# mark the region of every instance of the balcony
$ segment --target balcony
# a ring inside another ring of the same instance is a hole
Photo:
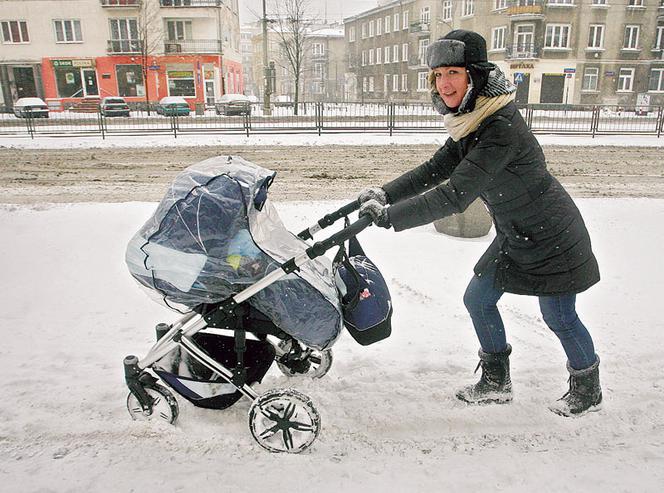
[[[131,8],[129,9],[135,8],[139,8],[142,4],[142,0],[100,0],[101,7],[114,8],[126,8],[124,9]]]
[[[511,45],[507,45],[505,59],[536,59],[540,58],[541,47],[534,44],[515,44]]]
[[[108,40],[107,45],[107,52],[110,54],[141,54],[143,44],[141,40]]]
[[[167,54],[181,53],[186,54],[220,54],[222,51],[222,41],[217,39],[203,40],[198,40],[168,40],[164,42],[164,52]]]
[[[429,22],[424,22],[420,21],[420,22],[411,23],[409,27],[409,33],[426,34],[426,35],[430,34],[430,30],[431,30]]]
[[[538,19],[544,17],[544,0],[514,0],[509,2],[509,6],[505,12],[509,17],[519,17],[520,20],[531,19]]]
[[[223,3],[223,0],[160,0],[160,7],[170,7],[193,8],[202,7],[206,8],[213,7],[221,7]]]

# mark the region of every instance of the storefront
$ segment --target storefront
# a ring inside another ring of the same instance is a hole
[[[40,65],[30,62],[22,63],[21,62],[9,64],[0,64],[0,105],[8,107],[12,106],[14,101],[20,98],[27,97],[43,97],[43,91],[41,77],[41,70]]]
[[[229,61],[222,67],[221,57],[212,55],[176,55],[148,57],[144,67],[141,56],[102,56],[94,59],[44,59],[44,95],[53,109],[74,105],[86,99],[96,100],[108,96],[122,96],[130,102],[145,102],[147,98],[151,103],[155,103],[165,96],[183,96],[192,106],[201,102],[211,106],[224,93],[222,75],[222,71],[232,76],[233,87],[237,92],[241,92],[241,64]]]

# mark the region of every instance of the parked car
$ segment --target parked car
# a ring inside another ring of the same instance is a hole
[[[217,115],[251,115],[251,99],[247,96],[240,94],[224,94],[216,104],[215,106]]]
[[[190,113],[190,107],[184,98],[180,96],[168,96],[161,99],[158,104],[156,110],[158,114],[166,116],[188,116]]]
[[[130,109],[125,99],[121,97],[106,97],[101,101],[100,110],[102,114],[107,117],[117,116],[121,116],[130,117]]]
[[[26,97],[22,98],[19,98],[14,104],[13,110],[16,117],[23,118],[28,118],[29,116],[33,118],[49,118],[49,110],[47,105],[42,99],[35,97]]]

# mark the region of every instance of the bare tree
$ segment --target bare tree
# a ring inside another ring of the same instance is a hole
[[[286,64],[294,80],[294,112],[297,116],[301,81],[303,75],[307,41],[307,36],[314,22],[310,16],[311,0],[276,0],[274,4],[274,19],[272,23],[272,28],[277,34]]]
[[[140,61],[145,91],[145,98],[148,116],[150,114],[150,92],[148,80],[148,76],[150,71],[151,59],[153,55],[162,51],[164,37],[159,12],[159,3],[143,0],[140,6],[140,10],[137,19],[137,24],[139,44],[138,43]]]

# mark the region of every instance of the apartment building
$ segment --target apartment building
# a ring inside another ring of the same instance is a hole
[[[40,96],[55,110],[108,96],[118,95],[135,102],[157,101],[164,96],[183,96],[192,106],[196,103],[212,103],[224,93],[243,91],[241,58],[239,50],[240,37],[237,0],[0,0],[0,84],[4,106],[10,106],[19,97]]]
[[[344,96],[344,78],[347,71],[345,61],[345,45],[343,28],[339,25],[316,24],[311,26],[303,44],[304,56],[303,58],[299,97],[300,101],[342,100]],[[275,84],[273,98],[290,101],[294,99],[295,83],[290,64],[282,48],[282,43],[280,34],[271,29],[268,33],[268,59],[275,67]],[[262,81],[257,85],[261,98],[264,92],[263,53],[263,36],[261,30],[252,38],[254,55],[253,77],[256,82]]]
[[[426,68],[424,54],[429,43],[453,29],[467,29],[479,32],[488,40],[489,60],[501,67],[517,85],[517,102],[523,103],[614,104],[628,106],[637,104],[664,105],[664,0],[512,0],[399,0],[383,3],[375,8],[344,20],[349,86],[355,86],[353,97],[359,100],[429,100]]]
[[[241,27],[241,36],[240,49],[242,57],[243,79],[244,94],[249,95],[257,95],[261,92],[258,87],[259,83],[262,83],[262,79],[257,83],[254,78],[254,63],[262,64],[261,60],[254,61],[254,50],[252,38],[261,30],[259,23],[246,25]]]

